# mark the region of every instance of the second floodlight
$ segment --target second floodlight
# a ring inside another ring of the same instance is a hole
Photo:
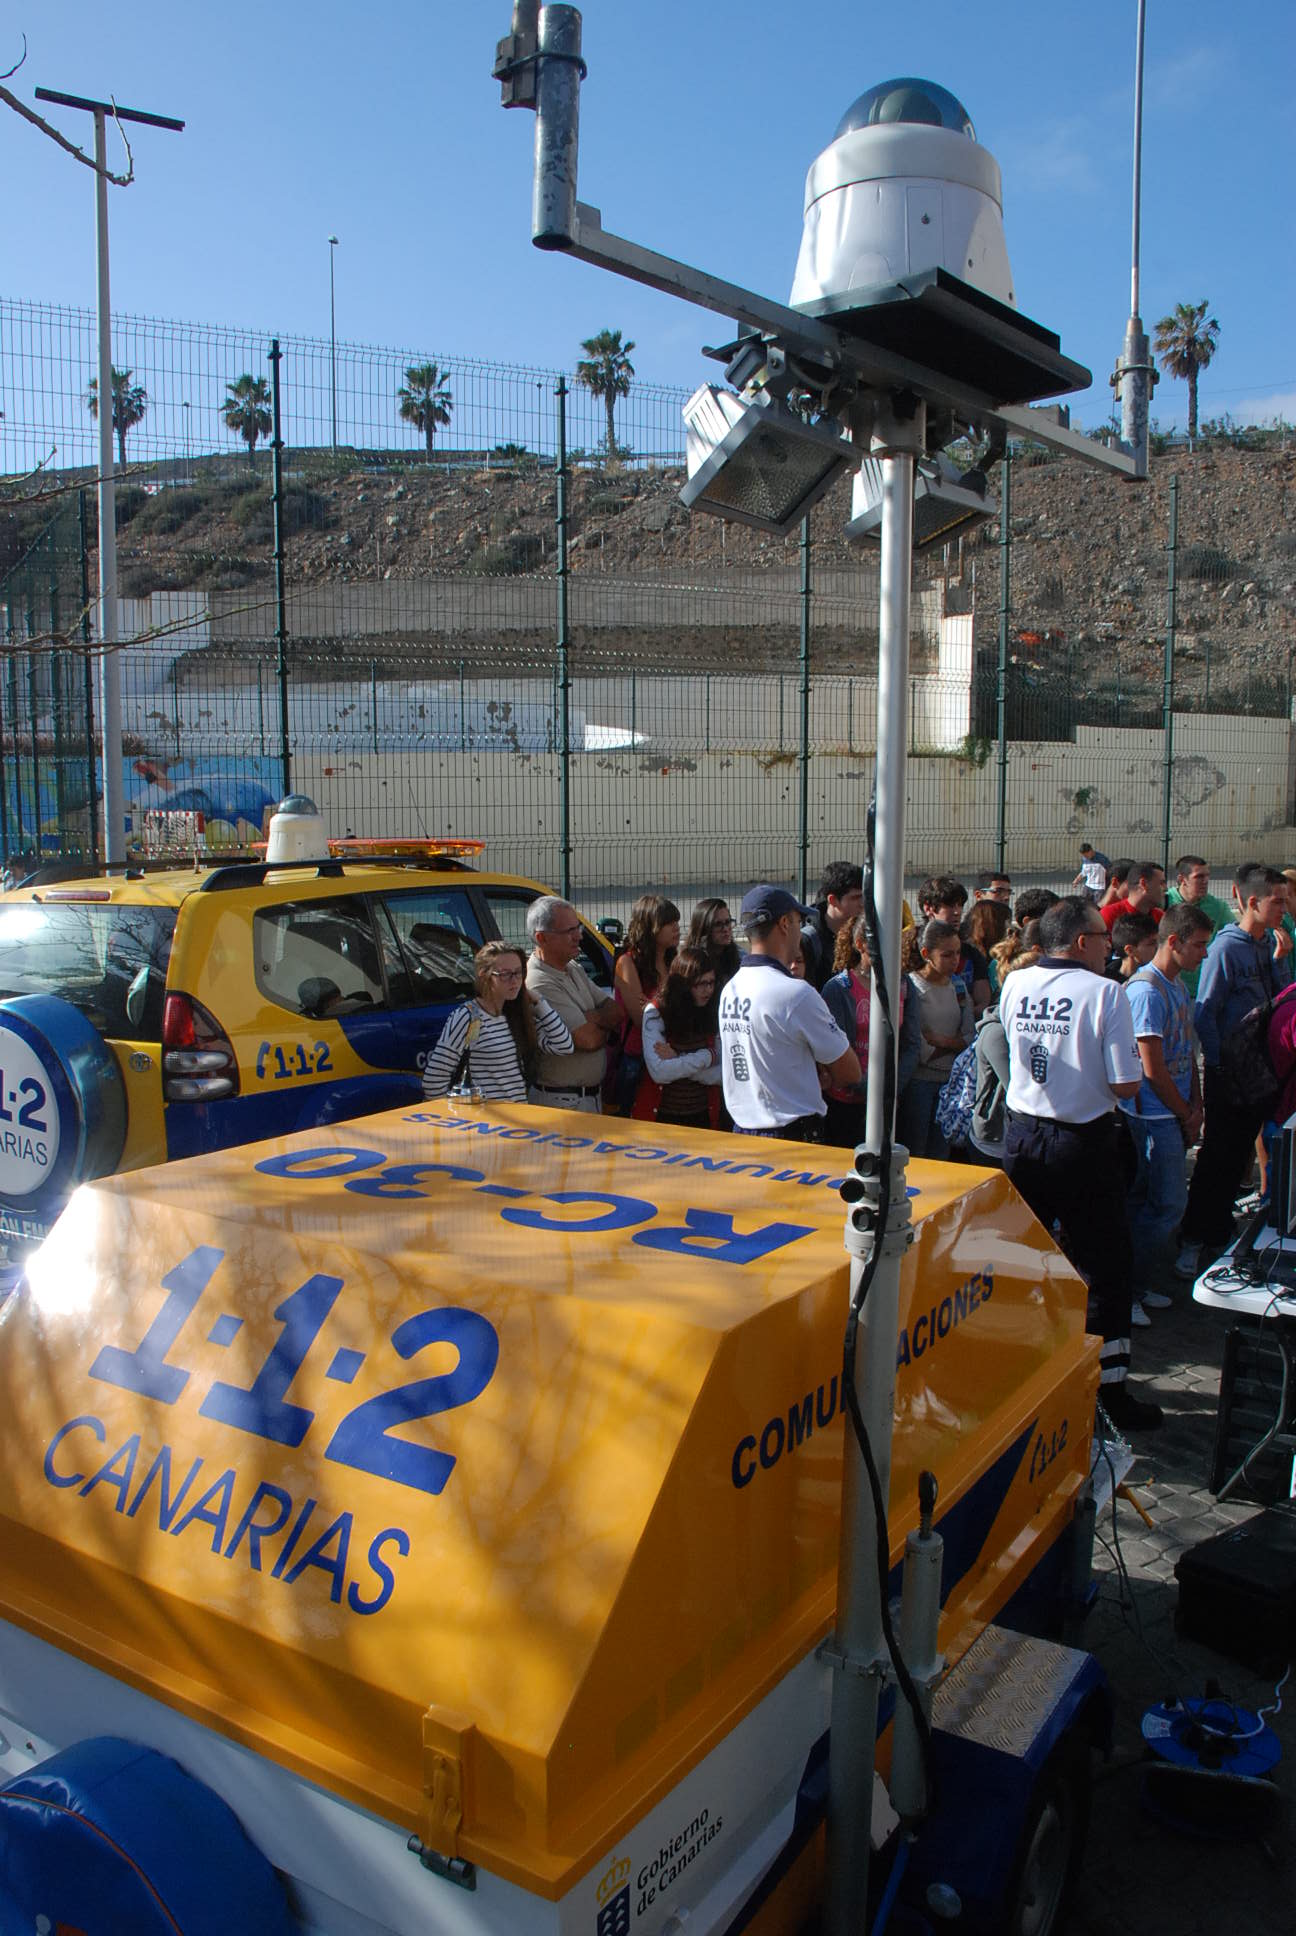
[[[915,475],[913,544],[916,550],[953,541],[998,511],[998,504],[980,469],[964,473],[945,458],[938,456],[918,462]],[[882,516],[882,467],[879,460],[865,459],[854,482],[851,517],[846,527],[847,536],[855,540],[880,539]]]
[[[679,494],[684,505],[786,537],[840,475],[859,461],[858,454],[836,429],[810,424],[767,394],[750,401],[713,385],[701,385],[684,407],[688,480]]]

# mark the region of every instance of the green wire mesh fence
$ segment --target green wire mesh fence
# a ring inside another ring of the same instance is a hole
[[[794,881],[861,849],[876,735],[876,555],[845,542],[846,488],[815,508],[805,591],[799,545],[683,512],[681,393],[633,382],[612,400],[566,377],[568,640],[558,645],[558,372],[282,337],[284,601],[275,592],[268,334],[116,317],[113,345],[124,760],[131,846],[167,845],[166,831],[201,813],[209,850],[255,839],[286,781],[316,797],[337,834],[480,836],[492,865],[557,882],[568,799],[573,893],[613,911],[649,883],[686,895],[769,876]],[[1168,460],[1131,488],[1029,448],[1016,449],[1008,546],[995,519],[915,565],[909,721],[908,870],[970,872],[996,862],[1001,797],[1005,864],[1017,875],[1069,880],[1083,838],[1110,852],[1159,853],[1169,839],[1224,866],[1248,850],[1279,854],[1293,817],[1292,660],[1296,568],[1282,453],[1206,451],[1178,458],[1178,541],[1170,551]],[[0,301],[0,845],[6,854],[88,859],[101,844],[90,655],[97,623],[92,314]],[[1174,556],[1177,612],[1167,661],[1168,577]],[[562,730],[562,667],[569,677],[567,745]],[[1001,620],[1000,572],[1006,556],[1010,594]]]

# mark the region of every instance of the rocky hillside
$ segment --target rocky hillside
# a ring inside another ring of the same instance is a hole
[[[1296,637],[1296,452],[1251,453],[1223,449],[1155,459],[1149,482],[1131,486],[1073,461],[1019,456],[1013,466],[1011,594],[1015,657],[1054,663],[1064,641],[1073,675],[1101,679],[1119,655],[1123,674],[1151,680],[1158,674],[1166,614],[1166,561],[1171,473],[1178,474],[1178,618],[1181,667],[1207,659],[1231,676],[1284,675]],[[371,457],[352,466],[293,456],[288,474],[286,566],[289,584],[301,586],[445,575],[548,574],[555,558],[553,474],[528,468],[441,469]],[[799,545],[684,511],[678,500],[680,473],[589,470],[576,472],[568,495],[571,572],[711,585],[728,572],[777,573],[781,586],[795,584]],[[119,492],[121,589],[131,595],[190,586],[216,590],[268,585],[272,576],[272,517],[268,476],[259,457],[256,469],[205,476],[200,463],[188,481],[149,492],[129,483]],[[993,648],[998,628],[999,525],[985,523],[948,555],[926,554],[919,572],[944,578],[951,609],[964,608],[974,592],[979,646]],[[815,570],[858,567],[862,552],[842,537],[850,486],[843,484],[813,514]],[[0,516],[0,548],[19,549],[12,513]]]

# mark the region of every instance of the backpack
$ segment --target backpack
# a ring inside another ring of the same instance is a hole
[[[997,1027],[1002,1035],[1002,1023],[997,1009],[993,1008],[979,1022],[973,1045],[976,1057],[976,1086],[969,1140],[978,1152],[985,1155],[1001,1151],[1006,1137],[1006,1107],[1007,1089],[998,1071],[990,1060],[986,1042],[989,1030]]]
[[[1273,1066],[1268,1047],[1268,1033],[1275,1006],[1293,993],[1291,986],[1251,1008],[1220,1044],[1220,1073],[1234,1107],[1259,1110],[1269,1115],[1284,1086]]]
[[[937,1125],[951,1147],[966,1143],[970,1129],[977,1088],[976,1045],[975,1040],[958,1054],[936,1100],[935,1117]]]

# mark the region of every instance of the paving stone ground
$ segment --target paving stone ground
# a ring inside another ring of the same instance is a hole
[[[1296,1929],[1296,1872],[1289,1825],[1284,1823],[1268,1852],[1254,1841],[1181,1834],[1151,1818],[1140,1805],[1140,1772],[1145,1756],[1139,1726],[1144,1710],[1176,1693],[1185,1698],[1203,1694],[1208,1679],[1219,1681],[1227,1697],[1253,1708],[1273,1699],[1273,1687],[1222,1654],[1175,1634],[1174,1617],[1178,1593],[1173,1564],[1183,1551],[1260,1510],[1255,1501],[1229,1499],[1219,1504],[1208,1489],[1227,1314],[1193,1305],[1185,1290],[1173,1309],[1153,1314],[1153,1327],[1134,1331],[1135,1383],[1162,1404],[1167,1418],[1162,1430],[1130,1436],[1136,1457],[1130,1477],[1153,1518],[1150,1530],[1129,1505],[1117,1502],[1120,1542],[1135,1602],[1127,1606],[1114,1558],[1100,1545],[1094,1559],[1100,1595],[1082,1637],[1109,1675],[1116,1701],[1115,1757],[1098,1775],[1087,1852],[1067,1936],[1291,1936]],[[1284,1747],[1275,1777],[1287,1798],[1296,1792],[1296,1674],[1292,1675],[1283,1711],[1271,1722]],[[1110,1514],[1099,1527],[1110,1545]]]

